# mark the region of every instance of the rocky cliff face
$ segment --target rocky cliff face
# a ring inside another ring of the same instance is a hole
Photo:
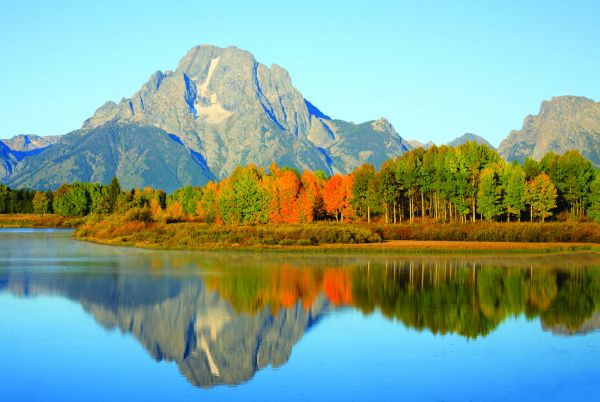
[[[506,139],[502,141],[498,149],[501,156],[510,161],[514,160],[523,161],[527,156],[539,160],[549,151],[563,153],[568,150],[574,149],[580,152],[597,166],[600,166],[600,103],[584,97],[563,96],[553,98],[549,101],[542,102],[539,113],[534,116],[530,115],[525,118],[522,129],[517,131],[512,131]]]
[[[191,49],[180,62],[176,71],[155,72],[137,93],[117,104],[108,102],[83,124],[83,132],[111,121],[122,123],[134,122],[158,127],[178,137],[186,147],[203,155],[211,171],[219,178],[229,175],[237,165],[251,163],[267,166],[273,162],[302,169],[320,169],[330,172],[347,172],[365,162],[379,164],[390,157],[401,155],[408,146],[385,119],[358,125],[331,119],[304,98],[294,86],[287,71],[278,65],[268,67],[257,62],[249,52],[234,47],[224,48],[203,45]]]

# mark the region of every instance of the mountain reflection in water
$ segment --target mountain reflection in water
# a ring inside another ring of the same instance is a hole
[[[54,248],[39,252],[40,244],[27,251],[4,238],[0,250],[0,290],[23,296],[58,295],[78,302],[105,328],[132,334],[155,360],[174,361],[188,381],[197,386],[208,387],[220,384],[238,384],[252,378],[256,371],[268,365],[280,366],[289,359],[293,347],[310,327],[337,309],[350,308],[369,314],[375,311],[408,327],[437,334],[457,334],[469,338],[483,337],[491,333],[507,318],[524,314],[529,319],[539,319],[543,329],[559,335],[579,334],[595,330],[600,324],[600,258],[593,253],[555,256],[480,258],[476,257],[433,257],[330,256],[236,253],[229,254],[173,252],[114,249],[74,242],[60,234],[51,239],[44,235],[35,241],[53,242]]]

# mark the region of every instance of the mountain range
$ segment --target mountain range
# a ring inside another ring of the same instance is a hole
[[[299,169],[324,170],[327,174],[348,172],[364,163],[379,165],[411,148],[385,118],[359,124],[333,119],[312,104],[293,86],[288,72],[278,65],[266,66],[257,62],[251,53],[234,47],[222,48],[205,45],[191,48],[174,71],[156,71],[136,93],[118,103],[106,102],[80,128],[66,135],[34,157],[26,158],[18,163],[8,162],[3,181],[15,187],[54,188],[62,183],[77,180],[106,182],[115,174],[124,187],[148,185],[170,191],[185,184],[201,184],[228,176],[237,166],[252,163],[266,167],[274,163]]]
[[[294,87],[287,71],[276,64],[269,67],[258,62],[250,52],[233,47],[221,48],[204,45],[193,48],[182,58],[174,71],[156,71],[136,93],[118,102],[105,102],[80,128],[62,136],[19,135],[0,143],[0,181],[13,187],[27,187],[39,189],[57,188],[62,183],[76,181],[108,182],[116,175],[124,188],[150,186],[170,191],[187,184],[200,185],[227,177],[237,166],[252,163],[265,167],[274,163],[299,169],[322,170],[328,174],[349,172],[366,162],[379,167],[384,161],[417,147],[428,147],[434,144],[404,140],[385,117],[359,124],[331,118],[310,102]],[[563,152],[574,147],[600,167],[600,104],[583,97],[564,96],[543,102],[538,116],[527,116],[521,130],[511,132],[499,147],[499,153],[508,160],[522,160],[529,155],[538,159],[547,151]],[[474,134],[465,134],[447,145],[457,145],[471,140],[491,146],[485,139]]]

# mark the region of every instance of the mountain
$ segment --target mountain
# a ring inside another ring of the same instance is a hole
[[[463,144],[467,142],[473,141],[477,143],[477,144],[481,144],[486,145],[492,149],[496,149],[489,142],[482,137],[478,135],[471,133],[466,133],[460,136],[449,142],[446,144],[449,146],[455,147]]]
[[[9,139],[0,140],[2,142],[14,151],[21,152],[30,152],[47,148],[49,146],[59,141],[61,135],[47,136],[40,136],[32,134],[20,134],[16,135]]]
[[[0,142],[0,183],[10,177],[14,169],[18,162],[17,158],[8,146],[1,141]]]
[[[158,127],[179,137],[185,146],[203,155],[211,171],[218,178],[228,176],[236,166],[251,163],[268,166],[273,162],[302,169],[320,169],[330,172],[347,172],[365,162],[378,165],[390,157],[397,156],[408,149],[408,145],[385,119],[359,124],[355,124],[332,119],[306,100],[292,84],[290,76],[286,70],[275,64],[270,68],[257,62],[251,53],[234,47],[222,48],[205,45],[191,49],[180,62],[175,72],[155,72],[134,96],[117,103],[105,103],[83,126],[84,130],[97,127],[110,121],[125,123],[136,122]]]
[[[65,135],[56,143],[40,154],[26,159],[16,168],[8,182],[12,187],[55,188],[61,184],[76,181],[85,181],[107,183],[116,175],[124,188],[141,187],[148,185],[171,191],[190,183],[203,184],[214,178],[210,172],[201,156],[186,148],[177,138],[156,127],[133,124],[122,125],[112,122],[84,132],[78,131]]]
[[[523,161],[527,156],[539,160],[549,151],[563,153],[568,150],[575,149],[593,162],[596,166],[600,166],[600,103],[584,97],[566,96],[561,96],[542,102],[538,115],[530,115],[525,118],[522,129],[517,131],[511,131],[507,138],[502,141],[498,150],[501,156],[510,161],[514,160]]]
[[[81,128],[62,138],[35,157],[25,157],[8,180],[9,185],[49,188],[75,180],[108,181],[114,173],[125,186],[150,186],[170,190],[185,184],[199,185],[226,177],[238,166],[252,163],[265,167],[275,162],[279,165],[312,170],[320,169],[328,173],[347,173],[365,162],[378,166],[386,160],[400,155],[410,148],[385,118],[360,124],[332,119],[312,104],[294,87],[287,71],[275,64],[269,67],[257,62],[251,53],[234,47],[222,48],[204,45],[192,48],[179,63],[175,71],[156,71],[136,93],[118,103],[108,102],[97,109],[93,116],[86,120]]]

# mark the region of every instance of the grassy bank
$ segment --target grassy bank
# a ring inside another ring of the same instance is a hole
[[[329,222],[302,224],[248,226],[244,225],[213,225],[189,222],[167,224],[130,221],[117,217],[92,217],[76,231],[76,238],[104,244],[133,246],[149,248],[206,250],[215,249],[282,249],[289,251],[336,251],[432,253],[437,252],[467,253],[504,252],[508,253],[525,252],[556,252],[598,250],[600,242],[600,224],[557,223],[545,224],[517,223],[441,224],[389,225],[344,224]]]
[[[85,222],[85,218],[68,217],[50,214],[41,215],[39,214],[0,214],[0,228],[75,228],[80,226]]]
[[[369,226],[372,230],[380,235],[384,240],[420,240],[453,241],[502,242],[554,242],[577,243],[600,243],[600,224],[589,222],[562,222],[540,223],[518,222],[505,223],[493,222],[479,222],[474,224],[469,223],[463,224],[456,223],[436,224],[423,223],[394,225],[377,225]]]
[[[212,225],[188,222],[178,223],[147,223],[136,221],[129,221],[119,218],[104,219],[95,217],[90,219],[76,231],[76,237],[86,240],[105,244],[128,245],[156,248],[181,249],[248,248],[289,247],[304,247],[325,244],[351,244],[380,242],[382,237],[369,228],[355,224],[341,225],[329,223],[248,226],[244,225]]]

